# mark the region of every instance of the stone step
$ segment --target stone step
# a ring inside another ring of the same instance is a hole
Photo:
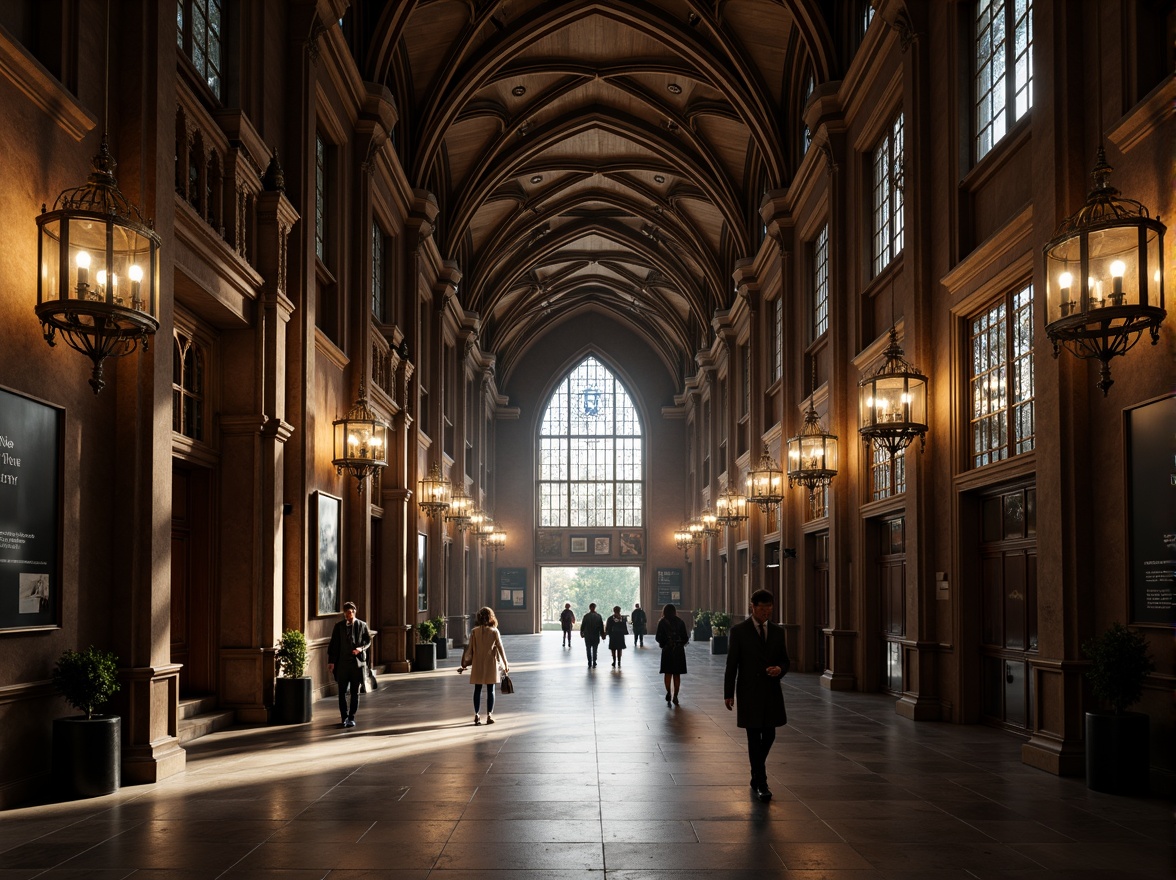
[[[177,730],[177,738],[181,745],[213,732],[229,727],[236,723],[235,713],[231,710],[214,710],[187,717],[183,717],[178,721]]]
[[[208,712],[215,711],[217,700],[215,694],[197,697],[181,698],[179,702],[178,713],[178,719],[182,721]]]

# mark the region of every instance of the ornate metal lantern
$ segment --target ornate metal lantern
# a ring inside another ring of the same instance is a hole
[[[444,518],[446,522],[452,522],[460,532],[470,527],[470,518],[474,508],[473,499],[459,485],[451,494],[449,506],[446,511]]]
[[[430,518],[437,514],[443,513],[450,507],[451,487],[449,482],[442,477],[439,464],[434,462],[427,476],[418,481],[418,503],[420,507]]]
[[[807,488],[811,500],[817,488],[828,486],[837,472],[837,436],[825,431],[810,397],[809,405],[801,431],[787,442],[789,468],[788,477],[790,486],[801,485]]]
[[[897,328],[892,326],[889,335],[889,343],[884,352],[885,361],[876,371],[859,381],[860,425],[859,432],[864,440],[873,442],[886,450],[891,457],[906,448],[917,436],[921,441],[921,448],[925,448],[925,437],[927,430],[927,378],[905,360],[903,350],[898,341]]]
[[[38,299],[35,309],[46,342],[54,347],[58,334],[74,349],[88,356],[94,364],[89,382],[96,395],[104,388],[103,363],[106,358],[132,354],[141,344],[145,350],[158,327],[158,272],[160,237],[119,189],[114,174],[116,166],[104,134],[87,183],[60,193],[51,212],[43,207],[38,219]]]
[[[357,402],[345,417],[334,421],[334,463],[340,475],[345,469],[357,478],[357,490],[362,492],[366,478],[387,465],[387,423],[368,408],[365,387],[361,381]]]
[[[1062,223],[1055,237],[1044,248],[1046,284],[1045,328],[1056,358],[1062,346],[1078,357],[1101,361],[1099,388],[1106,394],[1112,384],[1110,360],[1129,351],[1147,331],[1154,346],[1165,317],[1162,262],[1165,226],[1139,202],[1125,198],[1108,182],[1112,170],[1100,145],[1092,175],[1094,183],[1083,208]]]
[[[766,513],[770,506],[779,504],[783,498],[783,489],[784,473],[778,464],[770,455],[766,446],[756,466],[749,471],[747,478],[747,492],[748,500],[755,503]]]
[[[718,523],[729,527],[736,526],[740,523],[747,520],[749,515],[747,509],[748,500],[746,496],[735,488],[735,481],[731,481],[717,499],[715,516]]]

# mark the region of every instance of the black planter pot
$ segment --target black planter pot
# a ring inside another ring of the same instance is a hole
[[[712,636],[712,630],[709,624],[695,626],[693,633],[693,640],[697,642],[710,640]]]
[[[89,719],[84,716],[78,716],[55,719],[53,723],[53,747],[52,770],[55,788],[61,797],[69,799],[94,797],[115,792],[119,789],[121,781],[121,718],[114,715],[99,715]]]
[[[274,718],[275,723],[284,724],[296,724],[310,722],[312,713],[312,678],[307,676],[296,678],[281,677],[276,680]]]
[[[1149,716],[1143,713],[1129,712],[1118,714],[1106,712],[1087,712],[1085,717],[1086,775],[1088,789],[1112,794],[1147,795],[1149,790]]]
[[[447,659],[448,655],[448,640],[440,636],[434,637],[434,644],[436,648],[436,659],[439,660]]]
[[[417,644],[415,647],[415,665],[414,667],[416,671],[430,671],[436,669],[437,651],[437,645],[431,642],[427,644]]]
[[[725,635],[720,636],[716,635],[711,638],[711,651],[712,655],[728,654],[728,642],[729,636]]]

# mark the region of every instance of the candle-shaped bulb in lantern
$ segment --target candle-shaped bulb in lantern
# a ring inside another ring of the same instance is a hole
[[[141,309],[142,305],[141,296],[141,283],[143,276],[143,269],[136,264],[132,264],[128,269],[128,273],[131,283],[131,294],[132,306],[136,309]]]
[[[91,260],[87,251],[78,251],[75,257],[75,261],[77,268],[77,289],[80,295],[89,287],[88,272]]]
[[[1124,262],[1120,260],[1114,260],[1109,267],[1112,278],[1112,297],[1115,304],[1119,304],[1123,297],[1123,277],[1126,270],[1126,266]]]

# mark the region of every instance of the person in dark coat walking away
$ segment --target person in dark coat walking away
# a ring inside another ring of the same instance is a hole
[[[662,651],[659,671],[663,674],[666,691],[666,702],[677,705],[680,688],[680,676],[687,673],[685,649],[689,636],[685,623],[677,614],[676,607],[672,604],[668,604],[664,606],[662,617],[656,629],[655,638]]]
[[[645,611],[641,607],[639,603],[636,603],[630,615],[630,620],[632,632],[634,639],[634,647],[644,647],[643,637],[647,632],[647,616]]]
[[[370,630],[365,622],[356,618],[356,605],[349,601],[343,605],[344,620],[335,625],[328,648],[328,668],[338,685],[338,698],[343,728],[354,728],[363,682],[363,667],[366,663],[366,651],[371,642]],[[347,694],[350,687],[350,705],[348,705]]]
[[[570,603],[565,603],[564,608],[560,615],[560,620],[562,632],[561,645],[562,648],[566,642],[566,646],[570,648],[572,644],[572,632],[576,619],[574,612],[571,608]]]
[[[581,619],[580,635],[584,639],[587,655],[588,668],[594,668],[597,664],[597,656],[599,644],[604,634],[604,623],[600,614],[596,612],[596,603],[590,603],[590,611]]]
[[[614,606],[613,614],[607,621],[605,625],[605,631],[609,639],[609,647],[612,657],[612,666],[618,669],[621,665],[622,653],[626,646],[625,637],[629,632],[625,621],[621,614],[621,606]]]
[[[746,730],[751,776],[750,784],[760,801],[769,801],[772,796],[767,780],[766,759],[776,736],[776,728],[788,723],[780,681],[790,668],[784,629],[771,621],[775,601],[772,592],[760,589],[751,595],[751,616],[730,630],[724,681],[724,700],[727,710],[737,707],[737,726]]]

